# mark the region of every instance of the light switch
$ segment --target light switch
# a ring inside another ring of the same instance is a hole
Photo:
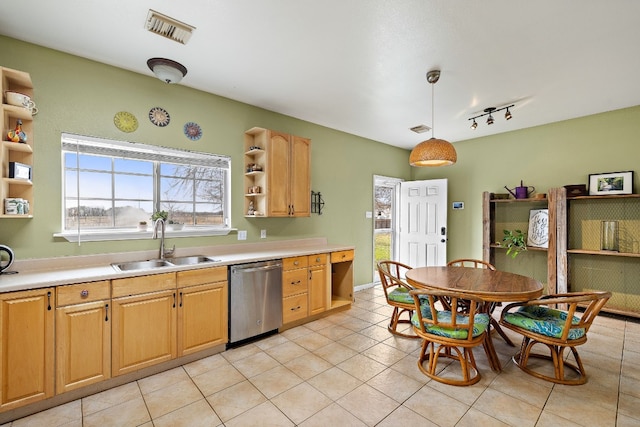
[[[265,239],[267,236],[267,230],[263,229],[260,234],[261,239]]]
[[[247,238],[247,231],[245,230],[238,230],[238,240],[246,240]]]

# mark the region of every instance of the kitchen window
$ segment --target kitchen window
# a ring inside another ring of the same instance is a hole
[[[149,237],[139,232],[139,223],[145,221],[150,225],[147,229],[151,233],[151,217],[154,212],[165,210],[168,214],[168,223],[184,224],[175,228],[176,236],[227,234],[230,230],[230,158],[226,156],[127,142],[62,133],[63,198],[63,232],[58,235],[71,241],[80,240],[111,240]],[[169,234],[174,227],[168,227]]]

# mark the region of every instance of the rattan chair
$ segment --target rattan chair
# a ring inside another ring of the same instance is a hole
[[[492,271],[496,271],[496,268],[490,263],[482,260],[472,259],[457,259],[447,263],[447,266],[463,267],[480,268],[484,268]],[[514,344],[505,332],[501,328],[497,319],[492,316],[490,319],[491,325],[495,331],[499,333],[500,335],[509,345],[514,346]],[[501,303],[490,302],[488,308],[489,314],[493,314],[496,306]],[[464,310],[464,304],[462,304],[460,308]]]
[[[483,344],[489,327],[489,314],[479,312],[484,302],[479,298],[465,294],[447,290],[433,289],[421,289],[409,291],[414,299],[415,313],[412,317],[412,321],[416,334],[423,339],[420,355],[418,361],[418,368],[427,376],[437,381],[445,384],[461,386],[471,385],[477,383],[481,377],[477,367],[473,353],[473,348]],[[461,378],[454,378],[438,375],[438,362],[441,357],[458,361],[461,369]],[[458,311],[458,304],[462,300],[469,304],[466,312]],[[439,302],[443,298],[450,302],[450,309],[443,309]]]
[[[419,336],[409,333],[405,333],[398,331],[398,324],[411,324],[411,317],[413,313],[414,307],[413,297],[409,293],[413,288],[405,282],[404,277],[407,271],[413,267],[394,261],[386,260],[384,261],[379,261],[377,265],[380,278],[387,302],[393,309],[388,329],[392,334],[403,337],[417,339]],[[406,315],[404,319],[402,315]]]
[[[507,304],[502,311],[500,322],[503,326],[523,335],[523,339],[520,350],[513,358],[516,365],[525,372],[536,377],[559,384],[572,385],[584,384],[588,379],[576,347],[587,342],[587,333],[596,316],[611,296],[611,292],[576,292],[574,293],[549,295],[528,302]],[[555,375],[552,377],[528,367],[529,358],[543,359],[552,361]],[[550,355],[535,353],[531,351],[536,344],[541,344],[548,347]],[[565,360],[564,352],[566,348],[570,349],[575,360],[575,364]],[[577,378],[570,378],[565,375],[565,367],[569,368],[577,374]],[[568,306],[568,310],[561,310],[551,307],[556,304]],[[582,316],[575,315],[579,306],[585,306]]]

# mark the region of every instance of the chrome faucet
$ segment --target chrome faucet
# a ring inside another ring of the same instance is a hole
[[[159,217],[153,224],[153,230],[152,239],[158,239],[158,229],[160,228],[161,240],[159,252],[159,259],[164,260],[166,256],[170,257],[173,256],[175,249],[175,244],[172,249],[165,250],[165,220]]]

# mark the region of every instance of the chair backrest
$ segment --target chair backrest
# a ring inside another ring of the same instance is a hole
[[[400,286],[410,290],[413,289],[405,280],[405,273],[413,268],[400,262],[386,260],[377,262],[377,266],[381,282],[386,296],[388,297],[388,293],[392,291],[396,287]]]
[[[416,311],[422,332],[427,333],[426,327],[430,325],[437,327],[455,330],[461,337],[457,339],[464,341],[472,341],[474,338],[473,333],[475,318],[485,301],[475,296],[449,290],[439,289],[420,289],[410,291],[416,306]],[[445,298],[451,306],[439,311],[440,305],[437,303]],[[459,309],[459,305],[467,307],[462,313]]]
[[[494,271],[497,269],[493,265],[487,262],[482,260],[472,259],[458,259],[447,262],[447,266],[464,267],[485,268]]]
[[[545,305],[565,305],[567,308],[567,316],[562,335],[561,340],[567,340],[571,329],[584,329],[585,335],[591,326],[595,318],[611,296],[611,292],[599,291],[594,292],[578,292],[559,294],[552,294],[536,299],[520,305],[541,305],[542,302]],[[573,319],[578,307],[585,307],[582,316],[579,316],[579,321],[573,324]]]

